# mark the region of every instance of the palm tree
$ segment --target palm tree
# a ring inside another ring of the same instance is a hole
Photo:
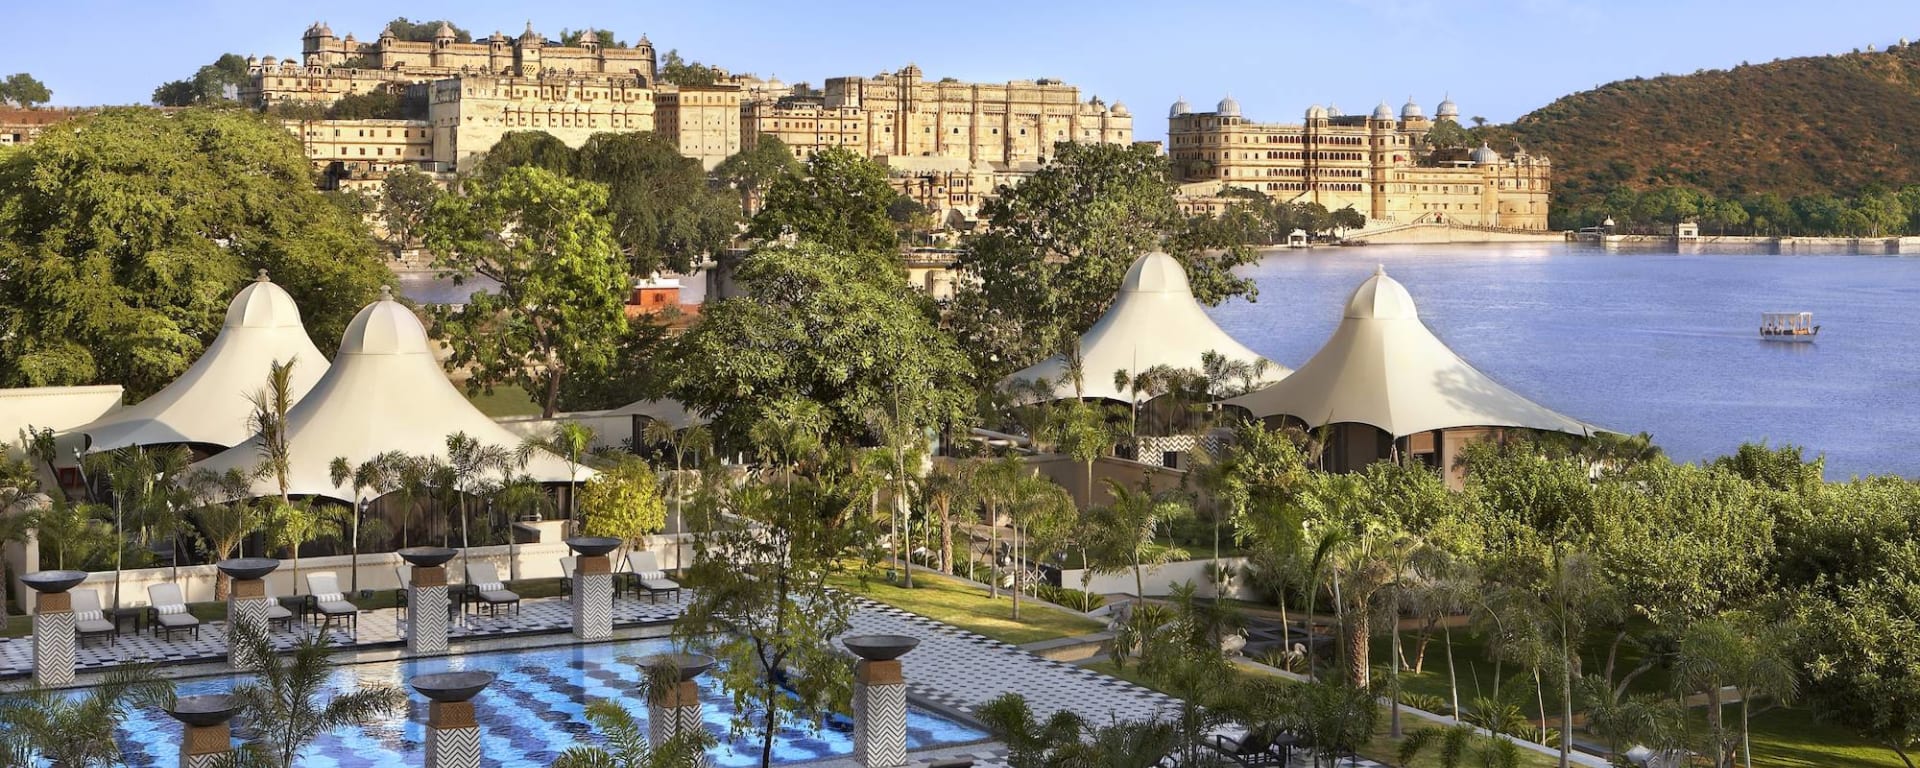
[[[265,523],[258,510],[248,503],[247,493],[251,480],[237,468],[231,468],[222,474],[204,468],[189,471],[182,481],[195,501],[192,515],[199,528],[199,534],[210,558],[215,562],[237,556],[246,537],[260,530]],[[228,595],[229,579],[224,572],[216,572],[216,600],[224,601]]]
[[[648,421],[642,432],[643,440],[650,443],[667,445],[674,456],[674,472],[669,484],[674,504],[672,512],[677,526],[684,527],[685,523],[681,515],[684,486],[684,463],[690,453],[697,461],[699,454],[712,450],[713,441],[712,434],[704,425],[693,425],[683,429],[675,429],[665,420],[653,419]]]
[[[1430,747],[1438,748],[1437,768],[1518,768],[1520,761],[1519,747],[1510,740],[1482,734],[1471,725],[1458,725],[1445,728],[1427,728],[1415,731],[1400,744],[1398,751],[1399,763],[1410,766],[1415,757]]]
[[[554,423],[546,434],[526,437],[516,449],[516,459],[523,467],[537,451],[543,451],[559,456],[567,463],[569,471],[568,496],[568,518],[573,519],[576,514],[577,475],[583,459],[592,449],[596,436],[595,430],[583,424],[573,421],[559,421]]]
[[[1041,559],[1033,557],[1027,545],[1037,528],[1041,532],[1040,539],[1049,542],[1058,542],[1064,538],[1064,532],[1073,529],[1077,517],[1073,501],[1064,488],[1036,474],[1029,474],[1022,477],[1015,487],[1010,508],[1013,538],[1014,575],[1012,587],[1012,618],[1019,621],[1021,596],[1029,586],[1026,582],[1029,561]]]
[[[345,456],[338,456],[329,461],[329,478],[336,488],[350,484],[352,499],[351,524],[349,534],[351,541],[350,547],[351,589],[358,593],[358,557],[360,546],[360,528],[365,506],[370,501],[362,498],[362,490],[372,490],[378,494],[390,490],[391,480],[388,464],[378,456],[353,466]]]
[[[954,573],[953,541],[955,508],[968,509],[974,502],[975,489],[972,487],[976,465],[969,462],[957,462],[949,464],[936,465],[920,485],[924,506],[937,515],[940,534],[939,548],[940,570],[945,573]]]
[[[415,456],[396,451],[389,451],[374,458],[385,466],[390,479],[392,489],[387,496],[389,513],[397,516],[402,549],[410,546],[410,533],[412,524],[423,502],[431,506],[435,500],[436,485],[445,465],[436,457]]]
[[[1683,688],[1682,693],[1698,690],[1705,691],[1713,762],[1717,768],[1731,765],[1734,739],[1727,734],[1722,715],[1724,686],[1735,686],[1741,699],[1740,749],[1750,767],[1751,759],[1748,728],[1751,699],[1763,695],[1789,697],[1797,688],[1797,678],[1792,661],[1785,655],[1781,631],[1739,613],[1696,621],[1681,634],[1675,667],[1675,683]]]
[[[336,507],[314,500],[304,500],[283,504],[276,500],[271,500],[266,511],[263,529],[268,547],[287,550],[292,561],[291,575],[294,582],[294,595],[299,596],[301,587],[300,572],[300,546],[320,540],[342,536],[345,527],[342,514]]]
[[[981,466],[975,474],[975,489],[986,510],[986,523],[989,528],[989,576],[988,581],[990,597],[997,598],[999,587],[998,569],[999,565],[998,539],[1000,528],[999,522],[1001,514],[1012,502],[1024,468],[1023,463],[1016,457],[1004,457],[991,460]]]
[[[510,469],[512,457],[508,450],[501,446],[484,444],[462,432],[456,432],[446,438],[448,475],[457,498],[462,537],[462,567],[469,563],[470,536],[467,497],[479,481],[490,473],[505,473]]]
[[[1051,754],[1062,746],[1079,742],[1085,722],[1068,710],[1055,711],[1044,723],[1036,720],[1024,697],[1016,693],[1007,693],[985,704],[977,712],[977,717],[995,739],[1007,745],[1007,768],[1052,768],[1056,764],[1049,759]]]
[[[276,361],[272,363],[264,388],[248,395],[253,408],[248,418],[248,428],[260,439],[256,449],[260,460],[256,470],[256,477],[271,477],[275,479],[281,504],[291,507],[290,486],[290,438],[287,417],[293,403],[291,372],[296,361],[290,360],[283,363]]]
[[[114,667],[82,697],[70,697],[64,691],[36,690],[11,695],[0,700],[0,764],[29,767],[43,761],[52,768],[88,768],[122,763],[116,733],[132,707],[166,707],[173,698],[173,682],[158,677],[148,665]]]
[[[1110,454],[1120,435],[1109,422],[1100,407],[1081,401],[1074,401],[1053,411],[1053,420],[1047,428],[1052,441],[1062,451],[1085,466],[1085,496],[1082,500],[1082,508],[1092,509],[1093,477],[1093,465],[1100,457]]]
[[[703,727],[683,730],[672,738],[658,745],[649,745],[644,729],[624,706],[614,701],[603,700],[590,703],[584,712],[594,726],[603,733],[608,746],[604,748],[580,746],[570,748],[553,763],[553,768],[697,768],[706,764],[705,753],[717,740]],[[645,667],[644,685],[649,701],[655,701],[679,681],[679,670],[668,665],[650,664]]]
[[[1136,584],[1135,598],[1144,599],[1144,568],[1186,558],[1188,553],[1174,545],[1158,543],[1157,533],[1162,522],[1191,512],[1184,503],[1165,497],[1157,498],[1144,489],[1133,489],[1112,480],[1106,480],[1113,501],[1109,506],[1092,510],[1091,543],[1096,562],[1088,564],[1097,572],[1123,572],[1131,568]]]
[[[40,462],[47,472],[47,477],[55,481],[52,490],[51,498],[58,500],[65,500],[65,491],[57,483],[58,471],[54,464],[59,455],[54,430],[50,428],[37,428],[30,424],[20,430],[20,447],[25,455]]]
[[[246,746],[249,757],[279,768],[292,768],[300,752],[319,735],[342,727],[360,725],[401,709],[408,697],[398,688],[384,683],[361,682],[355,690],[334,694],[328,690],[335,665],[325,639],[317,633],[302,640],[288,657],[276,654],[267,635],[253,625],[237,625],[235,642],[247,645],[257,664],[253,681],[235,687],[232,694],[238,699],[255,740]]]
[[[1310,677],[1318,676],[1314,661],[1317,643],[1314,634],[1316,600],[1321,587],[1322,578],[1337,556],[1338,551],[1348,543],[1348,537],[1345,532],[1336,528],[1328,528],[1320,532],[1315,542],[1312,555],[1307,564],[1306,624],[1308,639],[1305,666]]]

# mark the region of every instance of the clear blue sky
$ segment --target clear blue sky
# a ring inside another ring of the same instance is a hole
[[[1161,138],[1167,106],[1182,94],[1200,110],[1231,92],[1252,120],[1294,120],[1312,102],[1334,102],[1348,112],[1364,111],[1386,98],[1396,109],[1410,94],[1429,110],[1449,91],[1465,114],[1505,122],[1566,93],[1627,77],[1673,73],[1888,44],[1903,35],[1920,41],[1920,0],[1272,0],[1241,2],[1002,0],[851,2],[584,0],[573,2],[331,0],[325,19],[337,34],[373,38],[392,17],[449,18],[479,35],[520,31],[529,19],[546,34],[589,25],[613,29],[625,40],[645,32],[662,51],[675,47],[688,57],[791,82],[876,73],[916,62],[929,76],[981,81],[1055,76],[1135,110],[1140,139]],[[157,83],[187,75],[222,53],[298,55],[300,35],[316,14],[295,3],[251,1],[0,0],[0,75],[25,69],[47,83],[61,105],[144,103]]]

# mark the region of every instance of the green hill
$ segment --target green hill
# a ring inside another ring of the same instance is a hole
[[[1891,188],[1920,182],[1920,46],[1895,46],[1885,51],[1789,59],[1685,75],[1625,80],[1566,96],[1505,126],[1483,129],[1497,144],[1514,141],[1555,161],[1557,225],[1572,225],[1581,210],[1593,208],[1610,189],[1621,186],[1642,190],[1671,186],[1693,187],[1726,199],[1770,192],[1786,197],[1823,193],[1851,194],[1872,186]]]

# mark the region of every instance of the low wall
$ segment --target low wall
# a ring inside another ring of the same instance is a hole
[[[1171,593],[1173,586],[1190,582],[1196,585],[1200,596],[1216,597],[1206,569],[1215,561],[1209,558],[1175,562],[1147,568],[1142,573],[1142,587],[1149,597],[1165,596]],[[1091,573],[1084,569],[1069,569],[1062,572],[1062,586],[1084,590],[1097,594],[1134,594],[1136,586],[1132,569],[1113,573]],[[1247,560],[1243,557],[1224,557],[1219,561],[1237,575],[1227,597],[1258,601],[1260,596],[1245,586],[1244,580],[1237,577],[1239,569]],[[1089,579],[1083,587],[1082,578]]]
[[[500,575],[511,579],[560,578],[560,558],[573,554],[563,543],[519,544],[516,551],[506,545],[473,548],[467,555],[472,563],[493,563]],[[218,570],[210,564],[171,568],[130,569],[121,572],[119,580],[125,595],[122,607],[143,607],[149,603],[147,586],[177,580],[189,602],[213,601]],[[409,566],[395,553],[362,554],[358,557],[360,590],[391,590],[399,588],[398,569]],[[657,535],[650,537],[649,546],[663,567],[671,571],[693,561],[691,537],[684,535]],[[307,574],[332,571],[338,575],[341,588],[352,589],[352,556],[303,557],[300,562],[301,582]],[[293,561],[283,558],[281,567],[267,577],[268,587],[273,596],[294,595]],[[77,589],[98,589],[103,606],[113,606],[115,575],[113,571],[93,572]],[[463,560],[459,556],[447,564],[451,584],[464,584]],[[33,600],[27,599],[23,608],[30,613]],[[626,571],[624,563],[616,563],[615,571]],[[301,583],[299,593],[305,594],[310,591]]]
[[[1156,493],[1181,487],[1187,472],[1114,457],[1104,457],[1094,461],[1093,472],[1092,505],[1101,506],[1111,503],[1112,497],[1104,481],[1111,480],[1129,488],[1138,488],[1144,477]],[[1062,454],[1042,454],[1024,458],[1027,465],[1055,483],[1067,489],[1076,503],[1082,503],[1087,497],[1087,466]]]
[[[619,449],[623,442],[632,438],[633,420],[631,416],[607,416],[604,411],[586,411],[573,413],[561,413],[550,419],[534,416],[496,418],[495,422],[522,438],[549,436],[554,424],[567,421],[576,422],[594,430],[594,447]]]

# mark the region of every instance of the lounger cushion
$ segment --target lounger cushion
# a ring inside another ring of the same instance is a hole
[[[504,583],[497,582],[486,582],[478,584],[477,587],[481,592],[500,592],[505,591]]]
[[[173,615],[187,614],[188,608],[183,604],[165,604],[156,606],[155,607],[157,614],[163,617]]]
[[[637,577],[643,581],[659,581],[667,579],[664,571],[658,570],[638,572]]]
[[[482,601],[490,603],[507,603],[518,602],[521,598],[513,592],[502,590],[490,590],[482,589],[480,592],[480,597]]]
[[[183,611],[159,614],[157,618],[162,626],[168,628],[180,628],[196,626],[200,623],[198,619]]]
[[[100,621],[104,619],[104,612],[100,610],[86,610],[82,611],[74,611],[73,614],[76,622]]]
[[[280,620],[293,618],[290,610],[276,603],[269,605],[267,615],[270,620]]]
[[[116,628],[112,622],[101,619],[81,619],[76,622],[77,633],[84,635],[103,634],[110,634],[116,632]]]

